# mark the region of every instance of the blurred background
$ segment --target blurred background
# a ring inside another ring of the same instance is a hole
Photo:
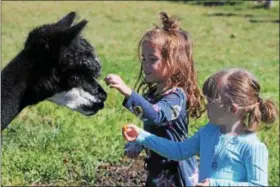
[[[119,74],[127,84],[133,87],[138,75],[139,65],[137,58],[137,44],[143,34],[155,24],[159,24],[159,12],[164,11],[171,15],[176,15],[181,20],[182,28],[190,32],[194,45],[194,58],[200,85],[210,74],[225,68],[238,67],[245,68],[256,75],[261,85],[261,97],[266,98],[271,98],[279,104],[279,1],[230,1],[222,0],[213,2],[209,1],[179,1],[121,2],[107,1],[103,2],[77,1],[62,1],[58,2],[42,1],[2,1],[1,64],[2,69],[21,50],[28,34],[33,28],[46,23],[53,23],[71,11],[76,11],[79,17],[77,21],[87,18],[89,22],[82,34],[96,49],[102,63],[102,74],[99,82],[106,89],[108,96],[104,109],[94,116],[86,117],[74,112],[46,101],[24,109],[12,123],[1,135],[2,142],[1,163],[1,185],[5,186],[28,185],[93,185],[97,186],[120,185],[136,186],[141,184],[145,177],[142,160],[144,154],[137,160],[130,160],[123,157],[123,149],[125,142],[121,135],[121,126],[131,121],[142,127],[141,121],[121,106],[123,98],[117,91],[108,89],[103,80],[106,75],[110,73]],[[270,127],[263,127],[258,135],[267,146],[269,151],[269,186],[279,186],[279,120]],[[189,130],[191,135],[207,122],[205,114],[200,120],[190,120]]]

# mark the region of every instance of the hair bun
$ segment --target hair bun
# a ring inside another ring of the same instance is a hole
[[[166,14],[168,13],[162,12],[161,11],[160,16],[163,26],[163,29],[167,31],[179,31],[180,29],[180,24],[178,20],[175,16],[170,17]]]
[[[261,117],[261,121],[262,121],[267,124],[272,124],[276,119],[279,113],[279,112],[275,104],[270,100],[261,100],[260,105]]]

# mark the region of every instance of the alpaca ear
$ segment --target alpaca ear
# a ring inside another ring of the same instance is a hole
[[[79,34],[85,26],[87,24],[87,20],[84,20],[75,25],[67,29],[63,32],[63,43],[67,45],[78,35],[79,35]]]
[[[75,12],[71,12],[65,16],[55,24],[59,25],[57,26],[65,27],[69,28],[73,22],[76,15],[76,14]]]

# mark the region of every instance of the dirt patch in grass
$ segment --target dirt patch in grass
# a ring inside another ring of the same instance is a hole
[[[135,159],[130,159],[126,157],[121,160],[118,164],[114,164],[106,163],[99,166],[96,174],[96,178],[95,185],[98,186],[144,186],[146,178],[146,172],[144,168],[144,156],[141,156]]]

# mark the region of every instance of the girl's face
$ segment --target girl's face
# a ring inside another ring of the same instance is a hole
[[[206,106],[207,112],[208,117],[210,122],[217,125],[224,125],[229,124],[234,120],[236,119],[236,115],[231,111],[231,106],[226,104],[223,104],[221,100],[214,99],[207,97],[207,101],[208,101]]]
[[[145,75],[145,80],[149,83],[162,83],[166,81],[167,79],[167,67],[165,63],[163,62],[160,50],[149,42],[144,42],[142,46],[142,55],[143,71]]]

